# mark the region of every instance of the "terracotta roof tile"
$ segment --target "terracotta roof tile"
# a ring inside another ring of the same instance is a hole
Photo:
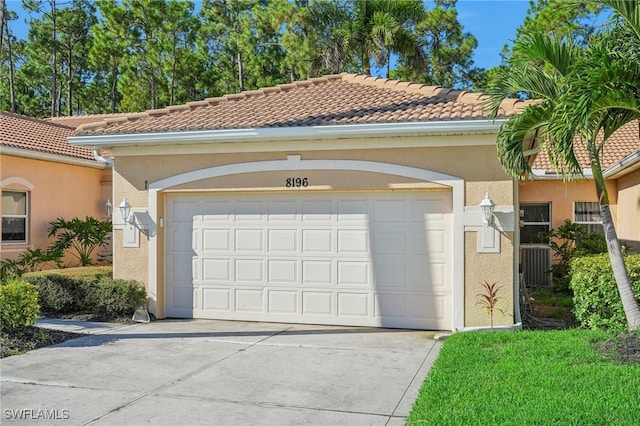
[[[601,161],[603,170],[607,169],[625,157],[639,150],[640,150],[640,124],[637,120],[623,126],[614,133],[609,139],[605,145]],[[551,174],[555,173],[544,147],[537,155],[532,165],[532,169],[537,170],[543,170],[547,173]],[[583,169],[591,168],[588,154],[583,142],[576,138],[574,142],[574,149],[578,160]],[[598,140],[602,140],[601,136]]]
[[[70,136],[74,136],[74,129],[67,126],[3,111],[0,111],[0,146],[9,147],[82,159],[89,160],[94,160],[93,151],[89,149],[70,145],[66,139]]]
[[[96,114],[82,115],[72,116],[52,117],[45,120],[54,123],[59,124],[70,127],[75,128],[83,124],[98,122],[101,122],[108,118],[123,116],[134,116],[136,113],[115,113],[113,114]]]
[[[321,77],[215,98],[211,98],[177,107],[171,107],[139,114],[126,114],[117,120],[101,119],[99,125],[93,124],[79,125],[77,135],[114,134],[276,127],[316,126],[339,124],[380,123],[426,120],[440,121],[490,118],[481,105],[482,95],[438,87],[354,74],[340,74]],[[525,104],[519,100],[504,101],[500,113],[501,118],[511,116]]]

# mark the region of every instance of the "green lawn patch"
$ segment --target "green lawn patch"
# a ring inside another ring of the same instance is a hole
[[[413,425],[638,425],[640,404],[640,364],[624,364],[600,354],[601,343],[611,337],[607,333],[578,329],[556,331],[490,332],[456,333],[446,341],[419,394],[407,423]]]

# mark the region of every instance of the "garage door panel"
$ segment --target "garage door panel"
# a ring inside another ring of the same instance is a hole
[[[450,204],[451,192],[439,192],[307,193],[298,191],[285,194],[172,194],[167,196],[167,210],[165,276],[167,316],[228,319],[443,329],[451,329],[451,259]]]
[[[268,282],[271,284],[291,284],[296,285],[298,282],[298,260],[290,260],[278,259],[276,260],[270,260],[267,262],[268,268]]]
[[[374,215],[373,217],[376,222],[405,222],[406,216],[406,202],[402,199],[398,200],[390,199],[375,199],[374,204]]]
[[[375,285],[376,289],[385,289],[404,290],[407,285],[407,268],[404,257],[387,257],[383,259],[374,259],[373,263],[374,267]]]
[[[302,249],[304,253],[334,253],[333,243],[334,237],[333,238],[334,231],[330,229],[302,229]]]
[[[337,307],[338,315],[342,316],[357,317],[366,317],[370,316],[369,298],[369,294],[365,293],[355,293],[339,292],[337,295]]]
[[[274,290],[268,290],[268,313],[283,314],[298,314],[298,291]]]
[[[202,274],[200,274],[202,281],[213,282],[219,282],[228,284],[232,279],[232,261],[228,258],[204,258],[202,261]]]
[[[202,242],[201,246],[203,252],[229,252],[232,248],[231,233],[231,229],[218,229],[215,228],[211,229],[203,229],[201,233],[202,237]]]
[[[268,251],[271,252],[296,253],[298,249],[298,233],[297,229],[268,229]]]
[[[302,201],[302,222],[329,222],[333,221],[333,203],[331,199],[311,200],[307,199]]]
[[[302,284],[315,284],[330,285],[335,282],[333,268],[334,270],[334,262],[331,260],[302,260]]]
[[[202,298],[203,302],[201,307],[203,310],[223,312],[230,312],[232,305],[232,291],[228,288],[216,288],[206,287],[202,289]]]
[[[235,289],[235,308],[236,312],[254,312],[256,313],[264,311],[263,306],[263,297],[264,291],[261,289]]]
[[[235,259],[235,283],[242,284],[243,282],[256,283],[262,283],[264,280],[263,266],[264,262],[262,259]]]
[[[407,239],[404,230],[399,231],[374,231],[373,236],[373,255],[402,255],[407,253]]]
[[[337,262],[337,269],[338,273],[337,282],[339,286],[343,285],[370,286],[370,281],[369,273],[370,265],[368,261],[350,261],[346,260]]]
[[[306,291],[302,291],[302,314],[323,315],[329,316],[333,314],[333,296],[332,292]]]
[[[238,252],[262,252],[264,247],[263,243],[263,239],[264,229],[236,229],[234,233],[235,237],[235,250]]]
[[[346,255],[359,254],[365,255],[370,252],[369,237],[369,229],[339,229],[337,232],[338,247],[337,245],[338,254],[348,254]]]

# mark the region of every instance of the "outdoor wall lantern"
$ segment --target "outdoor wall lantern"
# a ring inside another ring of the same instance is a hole
[[[104,207],[108,218],[112,216],[113,207],[112,203],[109,198],[105,203]]]
[[[123,219],[125,223],[133,224],[135,220],[132,213],[131,212],[131,206],[125,196],[119,206],[122,218]]]
[[[493,214],[495,206],[495,202],[489,196],[487,191],[483,200],[479,205],[482,213],[483,219],[483,225],[487,226],[493,223]]]

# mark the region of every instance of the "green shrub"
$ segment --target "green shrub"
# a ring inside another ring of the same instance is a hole
[[[114,318],[131,315],[135,309],[146,301],[146,290],[138,281],[115,279],[98,274],[92,275],[66,276],[49,273],[45,275],[39,274],[28,274],[23,278],[36,286],[38,290],[38,297],[43,313],[50,314],[89,314],[99,315],[109,318]]]
[[[139,282],[132,280],[110,279],[104,279],[97,283],[88,285],[88,294],[87,301],[90,306],[93,314],[115,317],[127,315],[131,315],[137,307],[145,303],[146,299],[146,290]]]
[[[46,314],[64,314],[85,312],[88,308],[86,301],[87,297],[87,290],[86,281],[66,276],[51,274],[36,276],[25,276],[24,279],[37,287],[38,297],[42,312]]]
[[[571,267],[572,276],[571,287],[574,293],[574,314],[583,326],[593,329],[608,329],[614,332],[619,332],[627,329],[627,324],[621,300],[613,274],[608,254],[583,257],[573,259]],[[635,297],[640,301],[640,255],[625,256],[625,261]]]
[[[27,278],[39,276],[60,275],[77,279],[88,279],[96,282],[103,278],[108,278],[112,277],[112,266],[87,266],[85,267],[77,267],[29,272],[25,273],[23,277]]]
[[[0,286],[0,329],[13,329],[33,325],[36,321],[39,311],[38,296],[36,287],[23,281],[12,280]]]

